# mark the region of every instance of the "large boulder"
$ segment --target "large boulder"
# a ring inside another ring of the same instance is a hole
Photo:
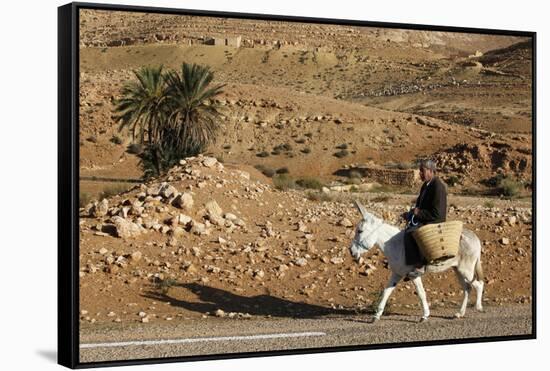
[[[213,223],[211,224],[220,225],[224,225],[225,222],[223,216],[223,211],[220,206],[219,206],[215,200],[210,200],[212,201],[208,201],[205,205],[205,207],[209,220]]]
[[[193,197],[188,193],[181,193],[183,194],[179,194],[172,202],[172,205],[179,208],[187,210],[191,210],[193,206],[194,202]]]
[[[115,216],[111,219],[116,229],[116,236],[123,238],[130,238],[138,236],[142,233],[142,228],[137,224],[127,220],[119,216]]]
[[[100,217],[104,216],[108,213],[109,207],[109,203],[107,199],[104,199],[98,203],[95,203],[93,207],[91,208],[90,212],[93,217]]]

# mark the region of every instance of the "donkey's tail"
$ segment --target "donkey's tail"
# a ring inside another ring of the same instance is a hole
[[[484,279],[484,274],[481,261],[481,257],[478,257],[478,258],[475,265],[475,274],[478,281],[483,281]]]

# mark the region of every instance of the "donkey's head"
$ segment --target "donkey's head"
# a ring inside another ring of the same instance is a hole
[[[350,251],[353,257],[358,261],[362,254],[372,248],[377,243],[377,237],[376,232],[383,223],[383,221],[367,211],[365,207],[358,201],[355,201],[355,205],[362,217],[356,227],[354,238],[350,246]]]

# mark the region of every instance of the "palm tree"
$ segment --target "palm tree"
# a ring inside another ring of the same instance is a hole
[[[146,139],[150,146],[157,143],[161,140],[162,128],[167,118],[168,114],[166,102],[167,100],[167,86],[164,78],[163,69],[163,65],[158,67],[143,67],[139,70],[133,72],[137,79],[129,82],[122,88],[122,98],[115,101],[115,120],[120,122],[119,131],[126,127],[131,131],[134,142],[137,134],[140,144],[144,144]]]
[[[173,71],[166,73],[165,78],[167,84],[168,104],[170,113],[168,124],[170,128],[169,132],[176,136],[169,139],[176,150],[187,155],[194,155],[203,151],[209,143],[215,139],[215,135],[219,127],[218,120],[220,115],[219,106],[215,103],[213,98],[220,94],[224,85],[220,85],[212,87],[209,86],[215,76],[208,66],[183,63],[181,67],[181,75]]]

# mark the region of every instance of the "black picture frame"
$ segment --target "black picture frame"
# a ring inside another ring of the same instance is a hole
[[[58,363],[69,368],[85,368],[222,359],[331,352],[472,343],[537,339],[536,257],[536,172],[536,100],[536,64],[537,32],[454,27],[412,24],[275,15],[136,6],[74,2],[58,7],[58,14]],[[81,9],[156,13],[163,14],[207,16],[256,20],[268,20],[392,28],[416,30],[455,32],[526,37],[532,39],[532,199],[532,281],[531,285],[533,294],[532,307],[532,333],[527,335],[458,339],[441,341],[439,340],[408,343],[399,343],[333,347],[214,355],[82,363],[79,359],[79,201],[79,56],[79,13]]]

